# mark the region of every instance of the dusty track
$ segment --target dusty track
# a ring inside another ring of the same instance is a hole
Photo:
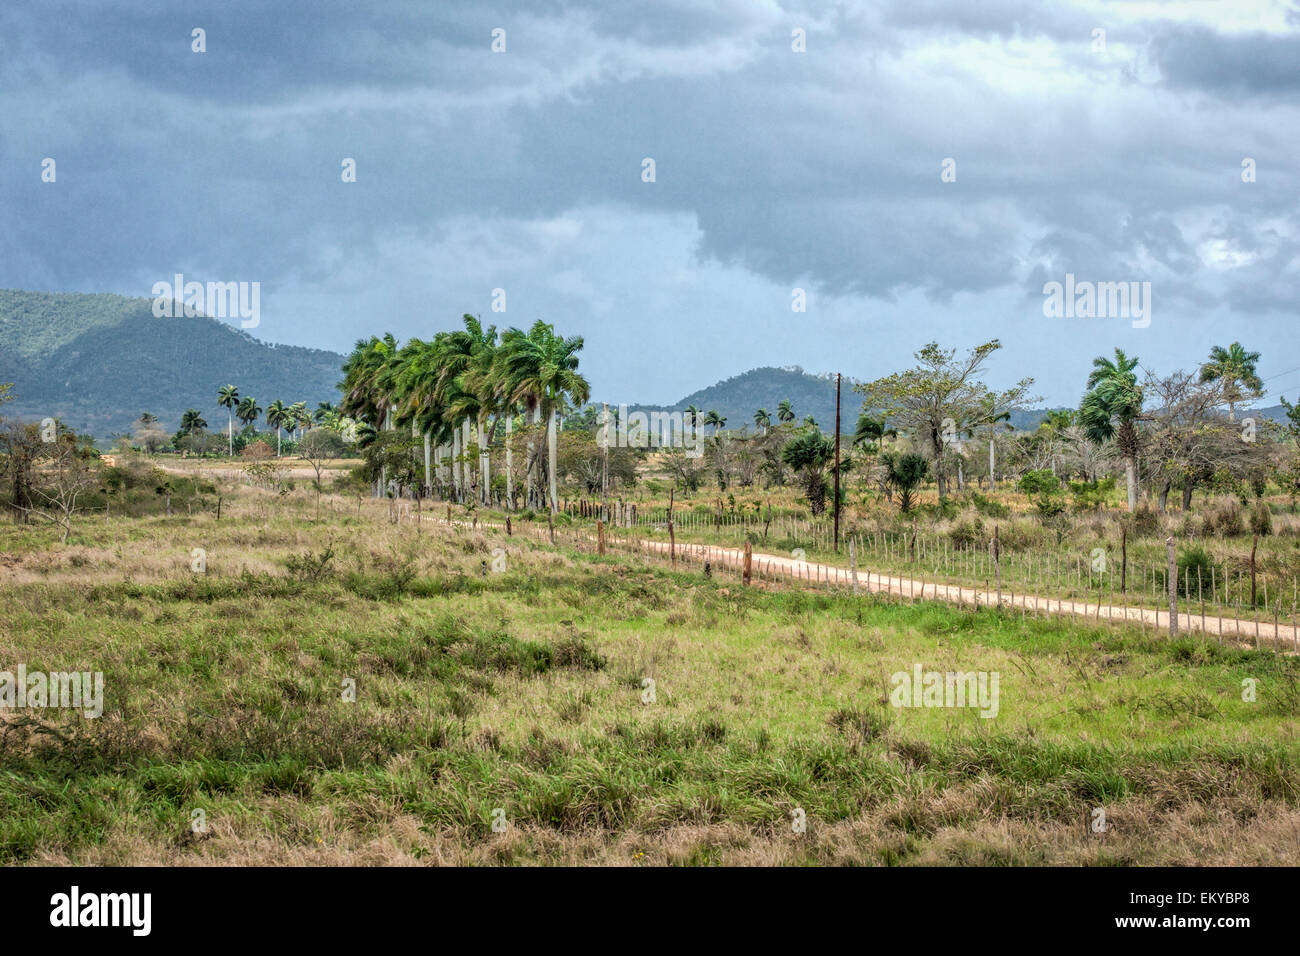
[[[1071,616],[1099,622],[1126,623],[1168,632],[1170,619],[1168,611],[1125,605],[1074,600],[988,588],[969,587],[898,575],[884,574],[863,568],[857,570],[754,551],[751,557],[752,580],[759,584],[785,584],[897,595],[900,600],[936,600],[966,606],[1003,608],[1040,616]],[[1179,634],[1198,634],[1237,644],[1274,648],[1294,654],[1300,641],[1300,630],[1292,625],[1217,616],[1180,604],[1177,620]],[[682,543],[676,545],[677,559],[698,564],[706,562],[739,574],[745,557],[742,548]],[[669,557],[672,547],[668,542],[617,538],[610,536],[606,544],[612,551]],[[534,538],[547,539],[548,530],[532,527],[525,532]],[[583,532],[579,536],[594,547],[597,535]],[[504,529],[500,523],[479,522],[478,527]],[[438,523],[448,524],[431,510],[425,514]],[[558,544],[574,536],[572,532],[564,531]],[[453,526],[470,527],[466,522],[452,520]]]

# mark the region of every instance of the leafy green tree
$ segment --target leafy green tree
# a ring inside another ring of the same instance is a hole
[[[988,357],[1002,347],[996,338],[972,349],[960,360],[955,349],[944,349],[933,341],[915,353],[916,367],[853,388],[864,395],[864,407],[882,414],[912,436],[930,456],[941,500],[946,496],[948,488],[945,465],[948,445],[954,441],[964,423],[973,420],[986,405],[1006,409],[1027,401],[1032,378],[1025,378],[1006,391],[994,394],[980,382],[978,376]]]
[[[789,399],[783,399],[778,405],[778,420],[782,423],[788,423],[793,421],[796,417],[791,403]]]

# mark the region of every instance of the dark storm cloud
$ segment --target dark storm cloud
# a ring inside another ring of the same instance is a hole
[[[1160,29],[1151,41],[1153,55],[1167,83],[1174,88],[1202,90],[1223,95],[1247,95],[1286,96],[1300,90],[1300,36],[1257,33],[1238,35],[1223,35],[1203,27],[1182,26]]]
[[[389,326],[405,336],[482,308],[492,287],[508,284],[531,314],[558,313],[598,330],[588,347],[616,349],[617,332],[662,324],[667,334],[696,336],[705,323],[733,342],[755,309],[777,324],[795,285],[817,292],[827,312],[807,315],[824,341],[853,314],[929,303],[936,321],[963,295],[961,330],[972,338],[1000,335],[1009,300],[1033,312],[1043,283],[1070,272],[1096,280],[1152,280],[1186,314],[1220,308],[1255,317],[1295,308],[1297,288],[1296,33],[1154,19],[1160,8],[1105,5],[939,2],[807,5],[750,2],[344,3],[12,3],[0,8],[0,286],[148,294],[149,283],[178,269],[216,279],[262,280],[276,307],[264,335],[343,349],[356,335]],[[895,322],[904,354],[917,345],[914,323]],[[57,157],[58,187],[40,182],[39,162]],[[342,158],[357,159],[358,183],[340,183]],[[208,53],[191,53],[190,30],[206,28]],[[718,370],[703,358],[680,374],[698,379]],[[507,30],[508,53],[490,53],[493,28]],[[1258,181],[1242,183],[1242,158],[1258,162]],[[1109,48],[1093,52],[1090,31],[1105,27]],[[834,351],[791,359],[826,368]],[[640,180],[643,158],[656,160],[656,183]],[[944,159],[956,160],[957,182],[940,182]],[[805,31],[807,53],[792,52],[793,29]]]

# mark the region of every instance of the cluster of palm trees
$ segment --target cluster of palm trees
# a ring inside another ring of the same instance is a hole
[[[237,418],[246,427],[253,425],[265,411],[267,427],[275,427],[277,436],[277,457],[282,453],[282,432],[287,429],[293,438],[295,432],[299,436],[314,424],[326,421],[334,406],[322,401],[314,413],[307,410],[305,401],[286,405],[282,400],[276,399],[264,410],[253,396],[240,396],[239,388],[231,383],[218,389],[217,403],[228,411],[228,451],[233,456],[233,421]],[[181,428],[185,429],[184,419]]]
[[[516,417],[522,414],[525,425],[539,427],[545,420],[547,433],[545,460],[538,442],[528,437],[526,465],[528,507],[557,509],[557,432],[560,415],[588,401],[590,386],[577,370],[583,338],[558,336],[551,325],[539,320],[526,332],[513,327],[500,333],[474,316],[464,315],[462,329],[437,333],[430,341],[414,337],[400,347],[392,334],[358,341],[343,367],[341,412],[377,431],[409,428],[413,437],[422,436],[424,448],[424,491],[432,490],[435,482],[462,502],[476,497],[480,503],[491,504],[489,449],[503,425],[505,441],[506,505],[513,504],[513,431]],[[387,473],[381,469],[379,491],[387,486]],[[477,478],[471,464],[477,452]]]
[[[1137,459],[1140,444],[1138,422],[1142,419],[1145,394],[1137,374],[1139,359],[1116,348],[1113,360],[1104,356],[1094,359],[1092,371],[1087,381],[1087,390],[1079,406],[1078,419],[1089,439],[1097,443],[1113,439],[1125,466],[1128,511],[1136,508],[1138,479]],[[1237,341],[1227,347],[1213,346],[1208,361],[1202,364],[1199,375],[1201,383],[1220,383],[1229,408],[1229,420],[1234,422],[1237,402],[1262,395],[1263,383],[1256,372],[1261,353],[1248,351]]]

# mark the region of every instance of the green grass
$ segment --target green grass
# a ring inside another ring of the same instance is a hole
[[[173,862],[800,863],[1293,862],[1300,787],[1300,664],[1294,659],[1207,643],[925,603],[905,606],[829,593],[743,588],[736,581],[541,546],[529,538],[461,529],[387,525],[380,505],[345,505],[314,524],[306,495],[267,514],[260,493],[213,517],[85,520],[66,549],[34,529],[0,529],[0,551],[17,560],[0,580],[2,669],[104,671],[106,712],[98,720],[52,711],[0,712],[0,862]],[[1001,710],[991,721],[974,710],[889,707],[890,675],[918,663],[928,670],[998,671]],[[1117,824],[1104,838],[1089,834],[1087,822],[1100,805]],[[206,548],[208,574],[188,572],[190,548]],[[507,548],[507,572],[488,571],[492,547]],[[805,810],[809,833],[791,834],[790,812]],[[316,577],[305,570],[329,546],[336,552]],[[194,810],[205,812],[210,830],[197,836],[189,826]],[[493,809],[503,808],[511,830],[492,832]],[[1257,700],[1242,701],[1242,680],[1257,681]],[[644,679],[655,681],[655,702],[642,703]],[[356,702],[343,700],[344,682],[355,681]]]

